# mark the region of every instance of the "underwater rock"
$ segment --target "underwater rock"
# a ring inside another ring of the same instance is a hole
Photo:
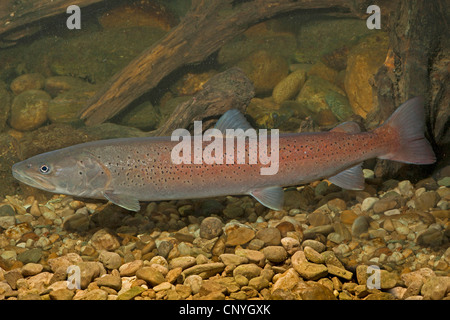
[[[278,246],[274,245],[272,246],[268,246],[262,249],[262,251],[266,259],[274,263],[280,263],[286,260],[287,256],[287,252],[282,246]]]
[[[6,84],[2,81],[0,81],[0,133],[4,131],[7,127],[7,121],[10,113],[11,97],[11,96],[6,87]]]
[[[15,129],[21,131],[28,131],[33,130],[39,127],[47,121],[48,104],[51,99],[50,95],[44,91],[40,90],[28,90],[21,93],[14,98],[11,106],[10,125]]]
[[[113,251],[119,248],[120,244],[116,237],[105,229],[101,229],[95,233],[92,237],[90,241],[92,245],[93,246],[98,250],[102,250]]]
[[[344,92],[334,84],[317,76],[311,75],[305,83],[296,100],[310,112],[314,119],[320,125],[328,126],[333,125],[338,121],[346,121],[353,113]],[[332,113],[335,117],[334,121],[329,121],[330,117],[324,117],[324,112]]]
[[[365,118],[367,114],[376,106],[373,96],[372,89],[373,77],[384,62],[388,49],[388,38],[386,33],[378,33],[374,36],[369,37],[351,49],[348,55],[347,66],[344,83],[349,102],[355,113]]]
[[[306,80],[306,72],[300,69],[293,72],[279,82],[274,88],[272,94],[273,99],[275,103],[279,104],[287,100],[290,100],[296,96]]]
[[[436,206],[437,203],[439,202],[440,198],[439,194],[435,191],[428,191],[424,192],[419,196],[415,199],[415,205],[416,209],[422,211],[426,211]]]
[[[84,90],[82,89],[93,85],[81,79],[69,76],[53,76],[45,79],[44,90],[49,93],[53,98],[64,92],[71,90]]]
[[[261,95],[271,93],[276,84],[287,76],[289,68],[286,59],[279,55],[274,54],[269,51],[263,50],[259,50],[239,62],[237,66],[241,68],[254,85],[255,93]]]
[[[239,275],[243,276],[249,280],[258,276],[261,274],[262,268],[261,268],[254,264],[242,264],[238,266],[233,270],[233,275],[235,278]]]
[[[65,123],[74,124],[83,122],[77,116],[79,111],[86,103],[96,92],[96,88],[94,88],[89,84],[81,89],[73,89],[66,91],[62,92],[49,102],[48,107],[48,119],[53,123]]]
[[[328,274],[328,269],[325,265],[308,262],[303,251],[297,251],[291,258],[292,263],[293,267],[297,272],[300,276],[306,280],[317,280],[323,277]]]
[[[14,79],[11,83],[10,88],[12,92],[16,95],[28,90],[39,90],[43,88],[44,86],[45,78],[42,74],[38,73],[31,73],[27,74],[24,74]]]
[[[256,239],[259,239],[263,241],[265,246],[277,246],[281,244],[281,235],[280,231],[276,228],[272,227],[268,227],[260,230],[256,233]]]
[[[279,123],[276,123],[276,118],[272,115],[278,111],[278,107],[271,99],[263,98],[264,99],[258,98],[252,98],[246,110],[246,114],[250,117],[254,124],[259,128],[278,128]]]
[[[216,217],[208,217],[204,219],[203,219],[200,225],[200,237],[204,238],[205,239],[212,239],[221,235],[223,231],[222,229],[224,225],[220,219]]]
[[[340,71],[345,71],[345,70],[347,66],[347,56],[349,52],[349,48],[346,44],[341,47],[336,49],[335,50],[323,55],[321,58],[321,62],[322,62],[327,66],[335,70]]]
[[[369,227],[369,222],[367,217],[365,216],[358,216],[354,221],[352,225],[352,231],[351,229],[352,234],[354,237],[358,237],[362,234],[367,232]]]
[[[143,130],[147,131],[156,129],[160,121],[161,116],[157,107],[153,106],[153,104],[148,101],[137,106],[132,108],[128,108],[123,112],[116,117],[120,119],[116,122],[121,125],[129,127],[134,127]]]
[[[338,74],[339,73],[335,70],[327,66],[323,63],[323,62],[319,61],[314,64],[310,68],[307,73],[308,77],[314,75],[319,77],[332,83],[335,83],[336,78]]]
[[[232,230],[226,230],[226,245],[229,246],[233,246],[242,245],[249,242],[250,241],[255,237],[255,231],[249,228],[245,227],[240,227],[236,228],[229,228]]]

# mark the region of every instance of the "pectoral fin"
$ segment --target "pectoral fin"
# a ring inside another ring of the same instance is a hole
[[[117,205],[131,211],[135,211],[136,212],[140,210],[140,205],[138,199],[132,196],[124,194],[117,193],[113,191],[109,190],[108,190],[103,193],[103,194],[105,198],[116,205]]]
[[[362,163],[341,172],[334,176],[328,178],[329,181],[340,187],[344,189],[353,190],[360,190],[364,189],[364,177],[363,172],[361,167]]]
[[[277,186],[272,186],[274,187],[269,187],[258,189],[253,190],[250,194],[257,200],[262,204],[267,207],[274,210],[282,210],[284,199],[284,192],[282,188]]]

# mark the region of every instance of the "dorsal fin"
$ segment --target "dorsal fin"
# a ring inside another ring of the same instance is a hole
[[[351,121],[349,121],[341,124],[340,124],[331,130],[329,131],[332,132],[353,133],[358,133],[362,130],[360,130],[360,126],[355,122]]]
[[[248,122],[245,117],[239,110],[235,109],[230,109],[232,110],[229,110],[220,117],[215,126],[215,128],[220,130],[223,134],[226,134],[226,129],[242,129],[244,132],[248,129],[253,129],[253,128]]]

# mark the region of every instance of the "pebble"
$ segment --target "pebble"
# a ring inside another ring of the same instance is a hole
[[[221,220],[216,217],[208,217],[204,219],[203,219],[201,224],[200,225],[200,237],[207,239],[212,239],[221,235],[223,231],[224,226]]]
[[[293,255],[296,251],[300,250],[301,245],[299,240],[296,239],[291,237],[285,237],[281,239],[281,243],[289,255]]]
[[[319,264],[324,264],[325,260],[323,256],[311,247],[309,246],[305,246],[304,249],[304,254],[307,260],[314,263]]]
[[[132,287],[126,291],[118,295],[117,300],[130,300],[134,298],[139,295],[146,290],[146,289],[140,286],[135,286],[133,287]]]
[[[237,266],[233,271],[233,276],[235,277],[238,275],[243,276],[249,280],[260,275],[262,270],[262,268],[254,264],[244,264]]]
[[[255,236],[258,239],[262,240],[266,246],[277,246],[281,244],[281,235],[280,230],[274,227],[267,227],[269,228],[264,228],[258,231]]]
[[[21,272],[24,277],[31,276],[33,276],[40,273],[43,269],[43,265],[36,263],[27,263],[22,267]]]
[[[353,236],[358,237],[362,234],[367,232],[369,228],[369,221],[367,217],[365,216],[360,216],[354,220],[351,231]]]
[[[119,292],[122,286],[122,281],[117,271],[116,274],[106,274],[101,277],[97,278],[95,281],[99,287],[103,286],[111,288]]]
[[[39,90],[43,88],[45,79],[43,75],[38,73],[30,73],[28,74],[24,74],[19,76],[12,81],[10,87],[11,91],[16,95],[28,90]]]
[[[303,251],[297,251],[291,258],[292,264],[295,270],[300,276],[306,280],[317,280],[327,275],[328,273],[328,269],[325,265],[321,264],[317,264],[308,262]]]
[[[427,191],[425,192],[424,192],[419,196],[415,199],[415,206],[417,210],[426,211],[436,206],[436,205],[440,199],[440,197],[438,193],[434,191]]]
[[[38,128],[47,121],[47,115],[48,105],[51,99],[50,95],[44,91],[40,90],[26,90],[15,96],[11,105],[10,121],[9,122],[12,128],[21,131],[30,131]]]
[[[368,197],[364,199],[361,205],[361,210],[364,211],[368,211],[373,208],[374,204],[378,201],[378,198],[374,197]]]
[[[312,248],[319,253],[320,253],[324,251],[326,247],[322,242],[315,240],[305,240],[304,242],[303,240],[302,246],[304,249],[307,245],[308,246]]]
[[[153,267],[142,267],[136,271],[136,277],[145,281],[150,285],[153,286],[160,284],[165,281],[165,277],[163,275],[157,268]]]
[[[230,265],[235,266],[248,263],[248,259],[245,257],[234,254],[230,254],[224,253],[219,256],[219,260],[223,262],[226,266]]]
[[[243,245],[247,243],[252,240],[255,236],[255,231],[249,228],[245,227],[239,227],[235,229],[233,229],[227,233],[227,239],[225,244],[228,246],[232,246]]]
[[[113,251],[119,248],[120,244],[116,237],[107,230],[106,229],[102,229],[94,233],[94,234],[91,239],[90,242],[97,250],[102,250]]]
[[[105,267],[106,268],[111,270],[114,269],[118,269],[122,264],[122,259],[118,253],[114,252],[105,251],[101,251],[101,252],[99,256],[99,261],[102,262]]]
[[[286,260],[287,256],[287,253],[285,249],[281,246],[266,246],[262,251],[266,259],[274,263],[280,263]]]
[[[168,268],[171,269],[180,268],[183,270],[190,267],[194,266],[196,264],[196,260],[194,257],[188,256],[184,256],[180,257],[177,257],[172,259],[168,265]]]
[[[184,285],[186,285],[190,287],[193,294],[197,294],[202,286],[203,280],[199,275],[194,275],[196,274],[186,277],[186,278],[184,281]]]
[[[144,264],[142,260],[135,260],[124,264],[120,266],[119,271],[121,276],[124,277],[134,276],[139,269],[143,267]]]

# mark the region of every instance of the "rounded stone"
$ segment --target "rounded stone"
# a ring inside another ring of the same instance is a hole
[[[285,249],[281,246],[267,246],[269,247],[265,247],[262,251],[266,259],[274,263],[280,263],[286,260],[287,256],[287,253]]]
[[[48,104],[51,99],[50,95],[44,91],[38,90],[27,90],[16,96],[13,101],[11,106],[10,125],[15,129],[21,131],[30,131],[39,127],[47,121]]]
[[[43,270],[43,265],[35,263],[28,263],[23,266],[21,271],[23,276],[33,276],[39,273]]]
[[[369,227],[369,222],[367,217],[365,216],[358,216],[354,221],[352,225],[352,235],[356,237],[360,236],[363,233],[367,232]]]
[[[216,217],[208,217],[204,219],[203,219],[200,225],[200,237],[206,239],[212,239],[221,235],[223,231],[223,227],[224,225],[220,219]]]
[[[312,248],[319,253],[323,252],[324,251],[326,247],[322,242],[315,240],[308,239],[308,240],[303,241],[302,246],[304,249],[307,245],[308,246]]]
[[[122,262],[122,259],[118,253],[114,252],[102,251],[99,256],[99,261],[102,262],[105,267],[106,268],[111,270],[113,269],[117,269],[121,266]]]
[[[273,100],[278,104],[284,101],[293,99],[298,93],[300,89],[306,81],[306,72],[300,69],[293,72],[286,77],[281,80],[274,88],[272,94]]]
[[[188,285],[191,288],[192,294],[196,294],[199,292],[203,282],[203,279],[198,275],[191,275],[185,278],[184,285]]]
[[[238,228],[230,230],[227,234],[227,236],[226,245],[231,246],[243,245],[244,244],[252,240],[255,236],[255,231],[249,228],[245,227],[238,227]]]
[[[106,230],[107,229],[101,229],[95,233],[94,234],[91,239],[90,242],[97,250],[102,250],[113,251],[119,248],[120,244],[117,238]]]
[[[281,234],[279,230],[279,229],[272,227],[267,227],[269,228],[264,228],[260,230],[256,233],[256,238],[262,240],[266,246],[277,246],[281,244]]]
[[[29,74],[24,74],[19,76],[12,81],[10,87],[12,92],[16,95],[28,90],[39,90],[43,88],[45,80],[44,76],[38,73],[31,73]]]
[[[233,270],[233,277],[236,277],[237,275],[241,275],[245,277],[250,280],[251,279],[260,275],[262,270],[263,269],[254,264],[243,264],[238,266]]]
[[[146,282],[152,286],[155,286],[164,282],[165,282],[165,279],[163,275],[160,271],[155,268],[151,267],[144,267],[136,271],[136,277],[139,279],[145,280]]]

